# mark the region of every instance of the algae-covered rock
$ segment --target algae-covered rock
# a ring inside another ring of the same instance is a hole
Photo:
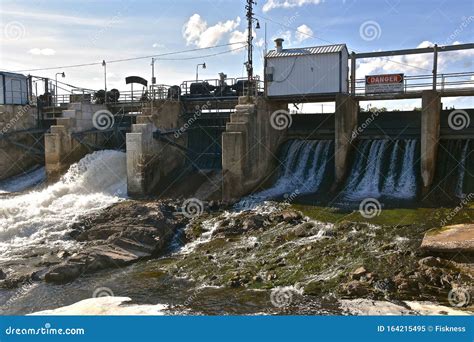
[[[429,230],[424,237],[421,245],[421,249],[433,252],[446,252],[455,253],[459,252],[466,253],[474,253],[474,224],[460,224],[456,225],[447,226],[437,229]]]

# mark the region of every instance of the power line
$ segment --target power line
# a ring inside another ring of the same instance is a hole
[[[317,39],[330,44],[337,44],[319,37],[316,37],[312,35],[297,29],[269,18],[259,15],[254,15],[261,18],[261,19],[269,21],[289,29],[311,38]],[[381,58],[393,63],[406,66],[417,69],[430,72],[432,71],[430,70],[416,66],[392,60],[387,57],[381,57]],[[350,49],[356,52],[360,52],[354,49]]]
[[[171,60],[169,59],[163,59],[158,57],[174,55],[179,54],[193,52],[211,49],[239,44],[245,44],[245,42],[236,42],[232,43],[216,45],[208,47],[191,49],[172,52],[154,55],[134,57],[130,58],[105,61],[108,63],[106,64],[123,62],[144,59],[155,58],[159,60]],[[87,63],[72,65],[43,68],[28,69],[12,71],[13,72],[23,72],[42,71],[59,69],[76,68],[81,67],[98,65],[102,65],[102,62],[94,62],[92,63]],[[204,56],[191,57],[187,59],[196,59],[199,58],[210,57],[214,55],[222,54],[232,52],[243,48],[241,47],[237,49],[228,50],[217,54],[215,54]],[[186,59],[180,59],[185,61]],[[179,60],[179,59],[172,59],[175,60]]]

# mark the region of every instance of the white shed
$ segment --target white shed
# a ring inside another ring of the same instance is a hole
[[[276,49],[268,52],[265,58],[265,73],[266,95],[270,97],[334,95],[338,93],[348,93],[348,86],[349,69],[348,62],[349,56],[347,48],[345,44],[300,48],[283,49],[282,43],[284,39],[276,39]]]
[[[27,76],[21,74],[5,72],[0,72],[0,105],[5,104],[26,105],[28,102],[28,80]]]

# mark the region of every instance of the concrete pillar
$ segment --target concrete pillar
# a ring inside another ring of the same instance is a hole
[[[433,182],[436,168],[436,163],[440,129],[441,98],[437,91],[427,90],[422,92],[422,105],[421,128],[421,173],[423,185],[422,188],[422,193],[426,194],[429,190]]]
[[[249,193],[265,181],[277,165],[275,156],[280,145],[286,134],[285,130],[278,130],[272,127],[272,113],[289,109],[286,103],[253,98],[241,97],[235,111],[226,126],[226,131],[222,135],[223,196],[224,200],[231,201]]]
[[[349,154],[351,150],[352,142],[352,135],[357,125],[358,111],[358,101],[355,100],[350,96],[346,94],[336,94],[335,127],[335,182],[334,189],[341,186],[347,171]]]
[[[228,200],[236,199],[242,196],[246,190],[244,187],[245,175],[244,175],[246,163],[247,151],[245,139],[245,133],[241,132],[226,132],[222,134],[222,157],[223,179],[223,199]]]
[[[152,180],[148,178],[151,175],[157,175],[159,178],[159,172],[155,173],[151,172],[151,165],[150,161],[152,148],[154,143],[153,132],[153,124],[136,124],[132,126],[132,132],[126,134],[126,147],[127,177],[127,191],[130,196],[145,196],[152,190],[154,185],[153,183],[159,179]]]

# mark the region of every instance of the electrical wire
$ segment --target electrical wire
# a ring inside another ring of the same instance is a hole
[[[155,55],[143,56],[121,59],[106,61],[107,64],[123,62],[144,59],[154,58],[158,60],[171,60],[169,59],[158,58],[160,57],[167,56],[185,53],[206,50],[239,44],[245,44],[245,42],[236,42],[232,43],[216,45],[208,47],[191,49],[160,54]],[[61,66],[44,68],[26,69],[13,71],[11,72],[23,72],[42,71],[60,69],[76,68],[81,67],[98,65],[102,65],[102,62],[95,62],[91,63],[87,63],[72,65]],[[224,52],[219,53],[206,56],[202,56],[192,57],[185,59],[178,59],[181,60],[194,59],[208,57],[215,55],[233,52],[239,49],[243,49],[241,48],[228,50]],[[175,57],[173,60],[177,60]]]

